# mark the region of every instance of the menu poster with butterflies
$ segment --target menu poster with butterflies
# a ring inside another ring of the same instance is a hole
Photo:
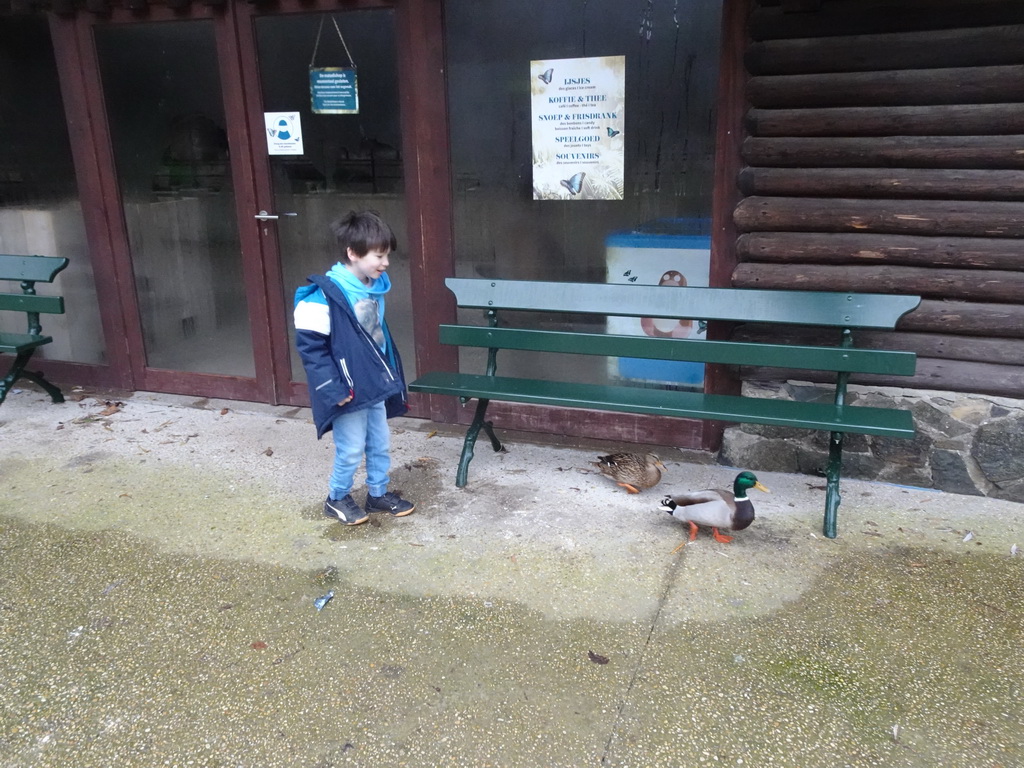
[[[624,190],[624,134],[625,56],[598,57],[531,61],[533,177],[533,198],[537,200],[622,200]]]

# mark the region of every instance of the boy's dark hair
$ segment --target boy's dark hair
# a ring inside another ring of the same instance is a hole
[[[389,251],[394,252],[397,248],[397,240],[391,228],[376,211],[367,210],[359,212],[352,211],[329,226],[338,243],[343,257],[347,258],[346,249],[350,248],[358,256],[363,257],[371,250]]]

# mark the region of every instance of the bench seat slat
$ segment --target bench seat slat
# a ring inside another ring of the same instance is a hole
[[[5,333],[0,333],[0,352],[5,353],[18,353],[41,346],[52,342],[52,337],[48,336],[39,336],[27,334]]]
[[[914,430],[911,412],[845,405],[839,408],[831,404],[809,403],[619,386],[586,384],[444,372],[430,372],[411,383],[409,389],[416,392],[559,406],[585,408],[676,417],[751,423],[905,438],[913,437]]]
[[[913,375],[916,365],[916,353],[884,350],[711,341],[696,339],[661,339],[648,337],[472,326],[440,325],[441,343],[463,346],[563,353],[603,355],[607,356],[725,364],[878,374]]]
[[[458,306],[486,309],[501,309],[641,317],[678,318],[859,328],[892,329],[900,317],[916,308],[921,302],[920,296],[835,292],[677,287],[596,283],[591,284],[463,278],[447,278],[446,285],[456,294]]]

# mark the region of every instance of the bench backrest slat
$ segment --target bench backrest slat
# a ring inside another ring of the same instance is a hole
[[[70,260],[65,257],[52,257],[33,255],[26,256],[18,255],[0,254],[0,280],[44,282],[53,282],[57,274],[68,266]]]
[[[440,325],[441,343],[464,346],[546,352],[594,354],[622,357],[773,367],[858,373],[914,375],[916,363],[916,353],[909,352],[847,348],[708,341],[699,339],[670,339],[604,334],[549,331],[477,326]]]
[[[64,298],[59,296],[48,296],[0,293],[0,310],[11,310],[37,313],[60,314],[65,313]]]
[[[892,329],[901,317],[919,306],[920,297],[899,295],[797,291],[650,286],[596,283],[592,284],[459,278],[447,278],[446,285],[455,293],[458,306],[488,309],[507,309],[640,317],[676,318],[860,328]]]

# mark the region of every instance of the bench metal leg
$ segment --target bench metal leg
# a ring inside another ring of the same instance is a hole
[[[8,373],[0,384],[0,405],[4,402],[8,393],[19,378],[27,379],[35,383],[48,393],[54,403],[64,402],[64,398],[60,389],[45,379],[42,373],[27,371],[25,368],[33,354],[34,350],[18,354]]]
[[[841,500],[839,488],[841,469],[843,433],[833,431],[830,436],[829,449],[829,458],[826,473],[827,481],[826,502],[823,531],[825,538],[837,538],[837,513]]]
[[[47,380],[41,372],[22,371],[21,378],[29,379],[46,391],[50,396],[53,403],[60,403],[64,402],[64,397],[60,389]]]
[[[484,419],[489,400],[483,399],[478,401],[473,421],[467,431],[456,477],[456,486],[460,488],[465,487],[468,481],[468,466],[474,455],[474,448],[479,432],[483,429],[488,436],[495,452],[501,452],[506,450],[495,434],[492,423]]]

